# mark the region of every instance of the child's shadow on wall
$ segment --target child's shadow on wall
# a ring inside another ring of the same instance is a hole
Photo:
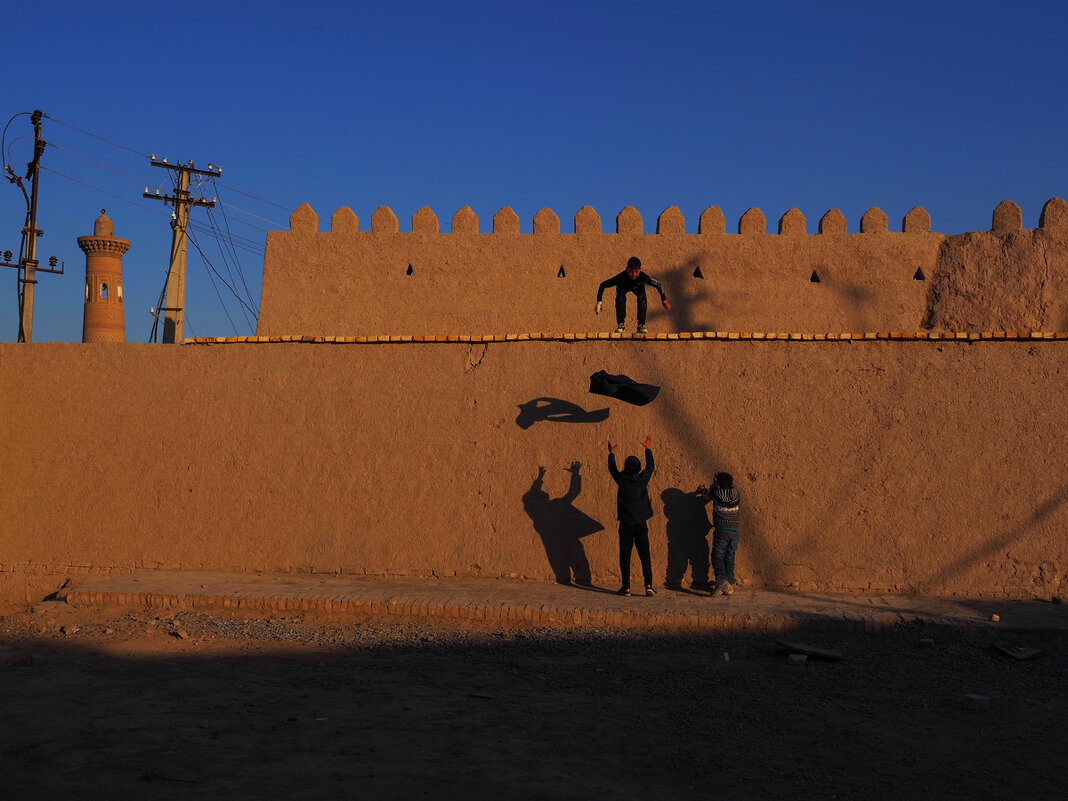
[[[540,465],[538,475],[523,497],[523,505],[543,543],[550,566],[558,583],[571,585],[573,578],[574,583],[583,586],[592,586],[591,569],[580,538],[604,529],[603,525],[574,506],[574,502],[581,491],[581,462],[574,461],[568,469],[571,474],[568,492],[560,498],[551,499],[542,486],[547,469]]]
[[[709,548],[706,536],[711,527],[706,511],[704,499],[694,491],[686,492],[677,488],[668,488],[661,495],[666,519],[667,557],[666,586],[672,589],[681,590],[687,568],[691,568],[692,586],[697,589],[707,589],[709,584]]]

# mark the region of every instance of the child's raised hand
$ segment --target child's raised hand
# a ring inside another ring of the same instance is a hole
[[[671,310],[671,304],[666,299],[662,301],[662,303],[663,307],[667,310]]]
[[[652,435],[647,435],[646,439],[640,443],[647,450],[651,449],[652,441]]]
[[[595,310],[595,314],[599,315],[602,307],[602,303],[603,302],[599,301],[596,303]]]

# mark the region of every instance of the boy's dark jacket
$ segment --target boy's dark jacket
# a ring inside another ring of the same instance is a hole
[[[618,470],[614,453],[609,454],[608,465],[610,474],[618,485],[617,502],[617,517],[620,523],[631,525],[642,523],[654,516],[647,487],[654,470],[654,461],[652,451],[646,448],[645,453],[646,468],[639,473],[630,474]]]

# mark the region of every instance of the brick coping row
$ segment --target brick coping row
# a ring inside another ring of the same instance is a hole
[[[390,335],[334,336],[291,335],[269,336],[197,337],[184,339],[186,345],[293,343],[316,344],[446,343],[477,343],[531,341],[567,341],[620,340],[658,341],[708,340],[741,341],[962,341],[968,342],[1007,341],[1068,341],[1068,332],[1048,332],[1036,331],[1014,332],[997,331],[987,332],[860,332],[792,333],[702,331],[698,332],[649,333],[645,334],[605,332],[496,334],[474,335]]]

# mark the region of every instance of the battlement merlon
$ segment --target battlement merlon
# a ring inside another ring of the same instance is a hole
[[[320,231],[318,216],[309,204],[303,202],[290,216],[290,232],[299,234],[320,233],[360,233],[359,219],[350,207],[340,207],[332,214],[330,231]],[[1023,228],[1021,207],[1005,199],[993,211],[990,232],[1003,236]],[[1068,226],[1068,203],[1060,198],[1051,198],[1044,206],[1040,215],[1038,228],[1064,233]],[[656,235],[685,235],[685,219],[677,206],[670,206],[658,216],[655,228]],[[601,217],[592,206],[584,206],[574,214],[573,228],[574,234],[604,234]],[[643,217],[634,206],[627,206],[616,215],[615,234],[645,235]],[[740,236],[768,234],[766,216],[758,207],[747,209],[738,221],[737,232]],[[909,234],[931,234],[931,218],[926,210],[918,206],[911,209],[902,219],[899,232]],[[722,209],[710,205],[700,216],[696,235],[726,234],[726,222]],[[480,233],[479,218],[469,206],[463,206],[451,218],[451,234],[476,235]],[[778,235],[795,236],[808,234],[806,218],[798,208],[791,208],[778,219]],[[859,234],[890,233],[888,216],[878,207],[870,207],[859,220]],[[442,234],[435,212],[424,205],[412,216],[410,234]],[[388,206],[380,206],[372,215],[370,233],[394,234],[401,233],[396,215]],[[847,220],[839,209],[830,209],[819,220],[816,235],[838,235],[847,233]],[[491,234],[520,234],[519,220],[514,210],[505,206],[493,216]],[[562,234],[559,217],[551,209],[543,208],[533,217],[533,234]]]

